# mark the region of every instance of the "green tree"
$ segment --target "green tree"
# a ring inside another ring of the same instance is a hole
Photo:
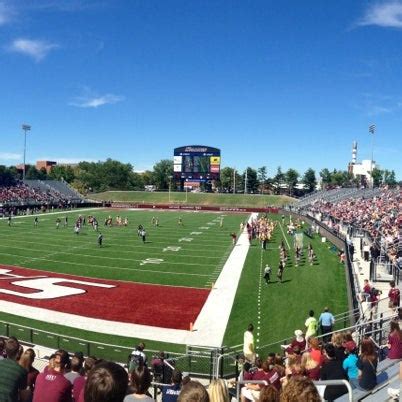
[[[74,170],[71,166],[67,165],[56,165],[51,168],[49,175],[48,174],[49,178],[56,180],[62,180],[62,179],[69,183],[73,182],[75,178],[75,174]]]
[[[15,184],[16,180],[18,177],[16,169],[8,168],[4,165],[0,165],[0,186],[10,186]]]
[[[383,172],[381,169],[375,168],[374,168],[371,173],[372,178],[374,187],[378,187],[382,184],[383,178]]]
[[[249,167],[247,167],[242,176],[243,180],[242,183],[243,187],[242,187],[244,191],[244,181],[246,178],[246,174],[247,172],[247,176],[246,191],[248,193],[254,193],[258,192],[258,187],[257,172],[256,170]]]
[[[149,170],[145,170],[141,175],[143,182],[144,186],[147,185],[153,185],[154,183],[153,172]]]
[[[330,171],[326,168],[325,168],[320,171],[320,175],[322,184],[322,188],[325,189],[332,181],[332,175]]]
[[[282,171],[281,167],[280,166],[277,168],[277,172],[276,175],[272,178],[274,189],[275,187],[275,192],[276,194],[280,194],[282,184],[285,182],[285,175]]]
[[[390,170],[384,170],[384,184],[390,185],[391,186],[395,186],[397,183],[394,170],[388,171]]]
[[[293,191],[298,182],[299,174],[295,169],[290,168],[285,174],[285,181],[288,187],[289,191],[289,195],[291,196],[293,195]]]
[[[312,192],[315,190],[317,183],[315,172],[312,168],[308,168],[304,174],[302,181],[305,186],[307,190],[307,192]]]
[[[257,180],[258,178],[261,194],[263,193],[266,185],[267,179],[267,167],[265,166],[261,166],[263,167],[258,168],[257,173]]]
[[[234,169],[230,167],[225,167],[221,170],[220,175],[220,182],[221,190],[223,191],[227,191],[232,192],[233,190],[233,177]]]
[[[39,169],[38,171],[35,166],[26,164],[25,174],[25,178],[29,180],[43,180],[44,176],[43,171],[42,173]]]
[[[346,186],[348,183],[349,185],[349,180],[350,178],[348,172],[344,171],[337,171],[335,168],[331,174],[331,184],[338,186]]]
[[[164,159],[155,164],[153,168],[153,173],[154,183],[159,190],[167,190],[169,187],[169,182],[173,181],[170,179],[173,175],[173,160],[168,159]]]

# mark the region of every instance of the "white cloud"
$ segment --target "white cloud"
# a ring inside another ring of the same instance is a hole
[[[73,101],[69,103],[72,107],[73,106],[84,108],[97,108],[104,105],[110,104],[114,104],[122,101],[125,99],[123,96],[111,94],[106,94],[101,96],[88,96],[78,97]]]
[[[56,44],[41,40],[36,40],[20,38],[13,41],[9,48],[11,51],[23,54],[31,57],[38,62],[45,58],[50,51],[54,49],[60,47]]]
[[[21,160],[23,155],[16,153],[0,152],[0,160],[11,161],[17,160]]]
[[[363,18],[359,21],[358,21],[357,25],[364,26],[374,25],[376,26],[385,27],[402,28],[402,2],[393,0],[381,3],[377,3],[369,7],[366,12]]]
[[[4,2],[0,2],[0,26],[3,25],[4,25],[11,21],[13,15],[13,11],[8,7],[6,6]]]

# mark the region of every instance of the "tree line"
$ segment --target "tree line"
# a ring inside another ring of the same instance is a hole
[[[147,170],[143,172],[134,172],[134,166],[110,159],[105,161],[91,162],[83,161],[75,165],[55,165],[48,174],[45,168],[38,170],[32,165],[26,165],[26,179],[34,179],[45,180],[50,179],[66,181],[82,193],[99,192],[110,190],[144,190],[144,186],[153,185],[160,191],[171,189],[176,190],[180,184],[173,181],[173,160],[164,159],[156,163],[151,170]],[[273,175],[269,175],[267,167],[263,166],[256,169],[248,167],[242,172],[232,167],[224,167],[221,171],[220,180],[213,183],[215,188],[221,192],[237,192],[299,195],[314,191],[319,180],[322,188],[361,186],[366,184],[359,178],[355,178],[348,171],[323,169],[318,174],[311,168],[307,169],[302,175],[296,170],[291,168],[284,172],[279,166]],[[0,166],[0,185],[4,186],[11,185],[21,178],[22,172],[15,167]],[[385,184],[393,186],[397,184],[394,171],[374,169],[373,174],[374,185],[379,186]]]

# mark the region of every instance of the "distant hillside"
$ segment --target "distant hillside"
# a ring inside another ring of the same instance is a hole
[[[290,203],[295,200],[291,197],[285,196],[272,195],[230,194],[204,193],[187,193],[187,203],[186,200],[186,193],[182,192],[170,192],[170,202],[178,204],[186,203],[192,205],[209,205],[235,207],[246,207],[251,206],[255,207],[282,206]],[[169,204],[169,192],[114,191],[102,192],[104,193],[93,194],[89,196],[92,199],[98,200],[127,202],[140,203]]]

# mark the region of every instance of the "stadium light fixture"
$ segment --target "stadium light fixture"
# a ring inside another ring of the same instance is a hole
[[[31,130],[31,126],[27,124],[22,124],[22,129],[24,132],[24,145],[23,162],[23,180],[25,180],[26,168],[26,139],[27,131],[29,131]]]

